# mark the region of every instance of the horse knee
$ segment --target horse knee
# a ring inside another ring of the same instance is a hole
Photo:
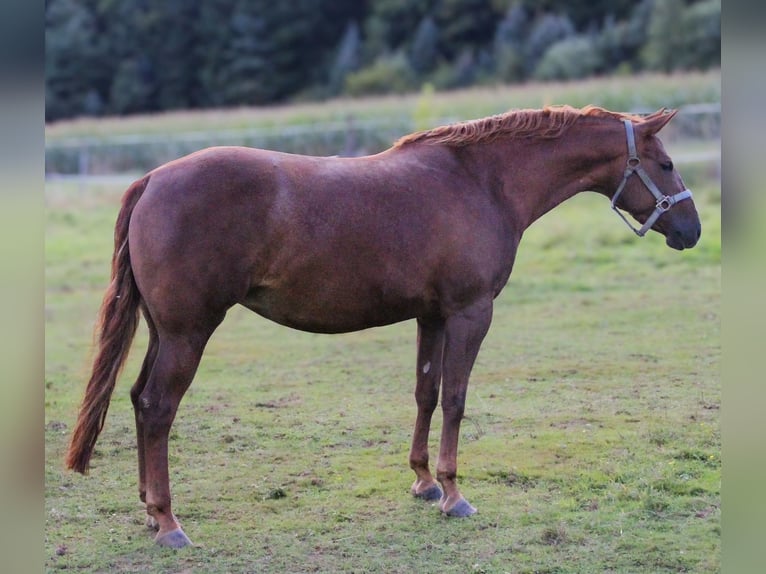
[[[412,451],[410,455],[409,460],[409,465],[412,470],[427,469],[429,464],[429,455],[427,451],[417,452]]]
[[[419,409],[426,412],[430,414],[433,413],[437,406],[438,402],[438,394],[431,394],[425,395],[416,393],[416,403]]]

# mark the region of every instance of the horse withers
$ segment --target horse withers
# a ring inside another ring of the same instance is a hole
[[[191,544],[172,511],[168,463],[168,435],[182,397],[190,385],[208,339],[231,307],[238,304],[287,327],[319,333],[343,333],[413,319],[417,320],[416,419],[409,462],[414,473],[413,496],[438,501],[441,512],[463,518],[477,511],[461,494],[456,483],[458,439],[470,372],[492,317],[493,302],[508,280],[522,234],[532,222],[580,191],[603,193],[637,234],[659,231],[673,249],[693,248],[700,236],[700,221],[690,194],[656,134],[675,115],[661,110],[645,117],[618,114],[594,107],[575,109],[566,106],[517,111],[410,134],[379,154],[360,158],[312,157],[239,147],[211,147],[158,167],[133,184],[124,195],[116,224],[112,277],[100,310],[96,357],[66,458],[67,467],[85,473],[105,419],[117,376],[127,356],[141,313],[149,329],[148,350],[131,393],[137,431],[139,492],[159,544],[178,548]],[[429,465],[428,436],[440,389],[443,424],[435,477]],[[642,226],[636,229],[619,210],[628,211]]]

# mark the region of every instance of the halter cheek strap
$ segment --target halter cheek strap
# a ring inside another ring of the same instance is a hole
[[[641,161],[637,153],[634,130],[632,121],[624,118],[623,122],[625,127],[628,147],[628,156],[627,165],[621,182],[611,201],[612,208],[635,233],[641,237],[652,227],[659,217],[677,203],[681,201],[692,197],[692,192],[686,189],[671,196],[663,194],[651,179],[641,165]],[[634,227],[616,206],[617,201],[625,187],[630,176],[635,172],[656,200],[655,209],[640,229]]]

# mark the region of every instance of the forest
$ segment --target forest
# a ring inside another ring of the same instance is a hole
[[[83,116],[101,116],[323,100],[338,96],[355,96],[416,91],[426,84],[441,91],[474,85],[572,79],[647,71],[703,70],[720,66],[720,0],[333,0],[195,0],[45,0],[46,51],[45,62],[46,122]]]

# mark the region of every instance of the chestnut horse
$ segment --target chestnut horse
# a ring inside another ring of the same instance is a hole
[[[411,492],[417,498],[438,501],[442,513],[463,518],[477,511],[461,494],[456,483],[458,439],[470,372],[491,320],[493,301],[508,281],[522,233],[533,221],[580,191],[595,191],[612,199],[612,208],[625,210],[644,226],[633,230],[641,236],[650,228],[665,236],[667,245],[678,250],[695,246],[702,228],[692,199],[656,134],[675,115],[661,110],[645,117],[613,113],[596,107],[577,109],[565,106],[515,111],[408,135],[377,155],[357,158],[311,157],[240,147],[212,147],[162,165],[134,183],[125,193],[116,223],[111,282],[104,298],[97,327],[98,349],[66,460],[67,467],[85,473],[104,422],[115,381],[129,351],[141,310],[149,329],[148,351],[131,393],[137,431],[139,491],[158,544],[177,548],[191,544],[171,509],[168,463],[168,435],[181,399],[191,383],[207,341],[232,306],[239,304],[284,326],[319,333],[342,333],[417,319],[416,418],[409,463],[416,476]],[[428,434],[440,387],[443,426],[435,478],[429,467]]]

